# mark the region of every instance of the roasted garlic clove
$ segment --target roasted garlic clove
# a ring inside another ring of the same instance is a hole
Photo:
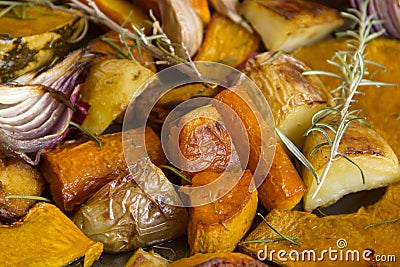
[[[240,1],[236,0],[211,0],[211,3],[215,10],[231,19],[234,22],[239,24],[244,27],[244,28],[250,32],[253,32],[253,30],[249,24],[238,14],[237,7]]]
[[[192,5],[189,1],[175,0],[159,0],[159,5],[162,21],[162,28],[165,33],[172,42],[183,46],[181,47],[172,46],[179,57],[188,58],[187,52],[191,57],[198,51],[203,39],[203,25],[201,20],[194,9]]]

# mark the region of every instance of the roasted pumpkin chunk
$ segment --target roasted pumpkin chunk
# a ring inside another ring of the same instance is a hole
[[[254,218],[257,207],[257,192],[254,185],[251,173],[247,170],[240,179],[238,183],[225,195],[214,202],[201,206],[189,208],[188,240],[190,247],[190,254],[200,253],[223,252],[232,252],[235,248],[237,244],[249,230]],[[207,184],[217,179],[221,175],[213,172],[203,172],[196,174],[193,178],[192,186],[199,186]]]
[[[71,263],[77,264],[83,262],[80,266],[90,267],[101,255],[103,247],[102,243],[93,241],[84,235],[72,221],[59,210],[56,206],[42,202],[36,204],[22,220],[8,225],[0,225],[0,239],[6,242],[0,242],[0,254],[1,262],[7,266],[67,266]]]

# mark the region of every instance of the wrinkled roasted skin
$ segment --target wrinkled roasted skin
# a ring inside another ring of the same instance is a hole
[[[180,201],[176,193],[169,182],[160,169],[159,169],[147,160],[139,161],[133,174],[129,174],[119,179],[112,181],[103,187],[98,191],[83,205],[73,217],[73,221],[87,236],[93,240],[104,243],[104,251],[110,253],[119,253],[132,250],[136,248],[143,247],[182,236],[186,233],[187,213],[185,208],[177,207],[165,203],[176,203]],[[141,188],[136,181],[138,181],[142,186]]]

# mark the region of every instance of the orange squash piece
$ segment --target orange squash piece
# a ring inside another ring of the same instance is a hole
[[[103,145],[101,149],[95,141],[90,141],[75,145],[60,146],[48,151],[44,152],[41,167],[43,175],[50,185],[50,189],[54,202],[64,211],[68,213],[74,212],[78,207],[103,186],[112,180],[126,175],[128,171],[123,153],[122,140],[122,132],[100,136]],[[157,165],[166,164],[166,159],[163,153],[160,141],[157,135],[150,128],[146,128],[146,147],[151,161]]]
[[[251,226],[257,210],[257,190],[255,189],[251,173],[247,169],[233,189],[221,198],[214,202],[201,206],[189,208],[188,239],[190,250],[190,254],[201,253],[224,252],[232,252]],[[193,186],[199,186],[207,184],[219,178],[219,173],[209,172],[202,172],[193,177]]]
[[[257,116],[257,111],[250,101],[245,102],[246,96],[244,89],[239,87],[224,90],[217,95],[214,99],[223,102],[232,108],[240,118],[245,126],[249,140],[250,146],[250,152],[249,156],[248,167],[253,173],[256,171],[267,178],[258,187],[260,203],[268,209],[279,207],[289,209],[294,207],[301,199],[304,193],[305,189],[303,182],[286,154],[279,145],[273,150],[274,146],[264,149],[270,153],[275,153],[271,169],[267,169],[268,165],[265,159],[268,155],[262,153],[261,147],[262,143],[261,136],[261,131],[267,132],[271,131],[263,120]],[[221,112],[224,119],[229,116]],[[261,167],[260,171],[256,169]]]
[[[0,238],[5,242],[0,242],[0,261],[2,266],[77,266],[90,267],[101,256],[103,249],[103,244],[99,242],[94,242],[83,234],[74,223],[55,206],[48,203],[41,202],[34,205],[23,219],[24,220],[7,225],[0,225]]]
[[[276,148],[274,159],[270,170],[267,177],[258,189],[260,204],[268,210],[272,210],[273,208],[290,210],[295,207],[301,200],[306,190],[304,183],[292,162],[278,141]]]

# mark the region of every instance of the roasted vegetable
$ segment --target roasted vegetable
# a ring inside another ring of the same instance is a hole
[[[190,1],[170,0],[158,0],[162,21],[162,26],[163,30],[170,40],[172,42],[179,45],[174,48],[177,55],[183,58],[188,58],[188,56],[193,56],[199,48],[203,39],[203,24]]]
[[[276,143],[271,125],[270,118],[264,118],[261,114],[254,102],[250,98],[248,93],[243,86],[235,86],[221,92],[214,97],[214,103],[221,115],[231,133],[239,155],[243,163],[247,162],[247,168],[252,172],[256,185],[259,186],[266,177],[269,171],[272,161]],[[239,120],[245,128],[241,129],[238,122]],[[249,155],[243,155],[246,151],[246,145]],[[219,101],[226,105],[216,105]],[[232,111],[237,117],[233,116]],[[242,130],[246,133],[241,133]]]
[[[224,252],[232,252],[250,228],[256,212],[257,206],[257,191],[254,185],[251,173],[247,170],[240,179],[238,183],[225,195],[214,202],[201,206],[193,207],[189,209],[188,238],[190,249],[190,254],[201,253]],[[192,186],[196,187],[204,185],[212,182],[220,176],[220,174],[211,172],[201,172],[192,178]]]
[[[196,13],[202,21],[203,25],[207,25],[209,23],[211,15],[210,16],[210,11],[207,0],[188,0],[192,5]]]
[[[307,191],[304,197],[304,210],[311,211],[319,207],[324,207],[334,203],[345,195],[350,193],[377,188],[396,182],[400,180],[400,168],[398,160],[395,154],[387,142],[372,129],[358,122],[354,122],[347,127],[342,139],[338,151],[346,156],[335,158],[323,184],[319,192],[317,189],[317,182],[314,176],[308,169],[304,167],[302,176],[307,187]],[[330,152],[330,148],[326,146],[322,146],[315,150],[313,149],[326,140],[322,133],[315,132],[307,136],[303,151],[320,176],[324,169]],[[360,172],[360,169],[363,171],[364,178]]]
[[[236,151],[232,143],[230,135],[226,129],[221,117],[218,112],[214,107],[206,106],[194,110],[186,114],[181,118],[177,127],[171,129],[169,144],[169,151],[174,151],[178,146],[183,155],[175,160],[188,175],[192,176],[196,173],[203,171],[207,171],[220,172],[229,171],[241,164]],[[176,152],[174,155],[178,155]]]
[[[5,154],[13,156],[19,156],[32,165],[38,164],[42,150],[53,147],[65,137],[72,117],[73,111],[71,107],[75,104],[79,90],[79,86],[77,86],[79,76],[88,62],[93,59],[93,55],[87,53],[80,49],[72,52],[60,62],[44,70],[26,73],[13,80],[13,83],[0,84],[0,150]]]
[[[32,199],[27,199],[5,198],[8,196],[10,197],[15,196],[19,197],[24,196],[40,196],[45,186],[43,177],[41,175],[38,171],[20,159],[16,158],[6,158],[4,159],[0,159],[0,220],[9,221],[14,221],[27,213],[29,209],[36,201]]]
[[[76,208],[103,186],[113,180],[125,176],[128,171],[123,152],[122,137],[122,133],[116,133],[101,136],[102,149],[96,142],[90,141],[79,144],[62,145],[57,147],[53,150],[45,151],[41,165],[41,169],[44,176],[50,185],[50,189],[55,203],[64,211],[70,213],[76,210]],[[146,148],[151,160],[158,165],[166,163],[166,159],[162,152],[161,144],[159,138],[150,128],[146,128]]]
[[[286,52],[290,52],[296,49],[326,37],[336,29],[344,24],[344,20],[336,9],[330,8],[314,1],[298,0],[245,0],[240,6],[240,11],[253,27],[260,35],[266,48],[272,51],[281,50]]]
[[[156,68],[154,63],[154,59],[146,50],[142,49],[139,50],[139,48],[133,44],[133,41],[126,39],[121,40],[123,35],[121,35],[113,31],[109,31],[103,35],[94,39],[90,41],[86,47],[90,52],[103,54],[104,55],[96,60],[102,60],[110,58],[116,58],[118,59],[122,58],[135,60],[152,71],[156,73]],[[128,48],[126,47],[128,44]]]
[[[258,55],[250,59],[247,63],[244,72],[247,75],[254,81],[263,93],[271,108],[274,118],[276,127],[280,130],[293,142],[299,147],[302,147],[304,140],[304,134],[311,124],[311,118],[317,111],[330,105],[332,100],[331,96],[317,76],[303,76],[302,73],[308,69],[302,62],[288,55],[283,54],[276,55],[277,52],[267,52]]]
[[[399,216],[400,208],[398,204],[400,200],[400,183],[388,187],[384,196],[374,205],[360,208],[357,213],[327,216],[320,218],[311,213],[296,211],[272,210],[265,218],[276,230],[288,237],[295,237],[300,246],[295,245],[288,241],[281,241],[265,243],[243,243],[239,249],[247,254],[276,262],[285,266],[304,266],[304,262],[307,261],[307,266],[359,266],[371,266],[379,260],[378,255],[394,255],[396,259],[400,252],[397,240],[392,236],[397,236],[400,230]],[[245,241],[274,239],[283,240],[272,228],[262,221],[253,232],[246,237]],[[397,266],[393,260],[377,266]],[[278,254],[281,249],[285,253]],[[291,258],[287,253],[293,253]]]
[[[375,66],[369,66],[369,72],[374,74],[374,80],[379,81],[392,83],[396,85],[392,87],[377,88],[372,86],[363,86],[358,89],[366,94],[355,96],[358,101],[352,104],[354,109],[361,108],[361,115],[366,116],[366,121],[388,142],[399,158],[400,156],[400,138],[396,133],[400,132],[400,122],[398,118],[400,114],[400,110],[399,106],[400,100],[400,77],[397,73],[400,66],[400,41],[381,38],[372,41],[367,47],[366,52],[368,60],[373,60],[385,67],[385,71],[379,71]],[[346,49],[346,42],[334,39],[323,41],[310,46],[302,48],[294,53],[295,57],[300,59],[313,69],[318,70],[322,70],[337,73],[337,69],[326,62],[336,51]],[[321,75],[320,78],[329,90],[335,89],[340,81],[334,78]]]
[[[257,51],[259,44],[259,38],[256,34],[251,33],[241,26],[233,22],[227,18],[217,13],[214,13],[210,22],[206,30],[204,42],[202,44],[198,52],[194,58],[197,61],[212,61],[219,62],[235,67],[246,60],[252,52]]]
[[[2,265],[9,266],[75,266],[90,267],[101,255],[103,246],[101,243],[92,241],[81,232],[72,221],[61,212],[58,208],[51,204],[42,202],[34,205],[23,220],[9,225],[0,225],[0,238],[8,241],[0,243],[0,257]]]
[[[94,3],[100,11],[104,13],[108,17],[116,23],[123,26],[127,28],[131,28],[131,25],[135,25],[136,27],[145,29],[145,32],[150,33],[150,26],[145,22],[150,20],[146,12],[137,6],[125,0],[93,0]],[[78,0],[83,3],[86,4],[90,1],[84,0]]]
[[[259,203],[268,210],[277,209],[285,209],[289,210],[295,207],[301,200],[306,190],[305,186],[295,167],[281,145],[278,142],[276,146],[275,154],[271,168],[265,180],[258,188]]]
[[[91,67],[89,76],[83,84],[81,91],[82,101],[88,103],[90,107],[88,114],[81,126],[93,134],[99,135],[125,110],[134,97],[140,94],[140,88],[153,74],[153,72],[137,63],[124,59],[108,59],[94,63]]]
[[[134,253],[129,259],[127,263],[123,266],[126,267],[167,267],[169,263],[169,261],[153,251],[148,251],[150,252],[144,251],[141,247],[134,252]]]
[[[70,12],[60,11],[38,6],[32,7],[28,5],[23,7],[14,6],[15,12],[25,13],[25,19],[15,16],[1,16],[0,30],[1,34],[0,41],[0,83],[9,80],[27,72],[35,70],[47,65],[54,61],[55,58],[63,57],[71,48],[71,44],[80,37],[81,34],[85,34],[84,30],[86,21],[84,19],[74,15]],[[8,8],[2,8],[3,13]]]
[[[263,267],[267,267],[267,265],[253,258],[243,254],[236,252],[220,252],[218,253],[209,253],[205,254],[199,253],[187,258],[183,258],[174,262],[173,262],[168,266],[173,267],[212,267],[216,266],[221,267],[229,267],[233,266],[237,267],[242,266]]]
[[[235,23],[240,25],[252,34],[253,31],[249,24],[238,14],[237,7],[239,4],[239,0],[210,0],[211,3],[214,9],[221,14],[222,14],[227,17]]]
[[[179,237],[185,234],[187,222],[187,213],[185,208],[170,205],[166,203],[179,203],[180,199],[174,190],[171,183],[167,179],[161,170],[146,159],[138,161],[135,167],[135,171],[123,177],[112,181],[103,187],[97,192],[83,205],[80,208],[73,218],[76,225],[89,237],[104,244],[104,251],[111,253],[119,253],[150,245]],[[140,180],[141,187],[135,182]]]

